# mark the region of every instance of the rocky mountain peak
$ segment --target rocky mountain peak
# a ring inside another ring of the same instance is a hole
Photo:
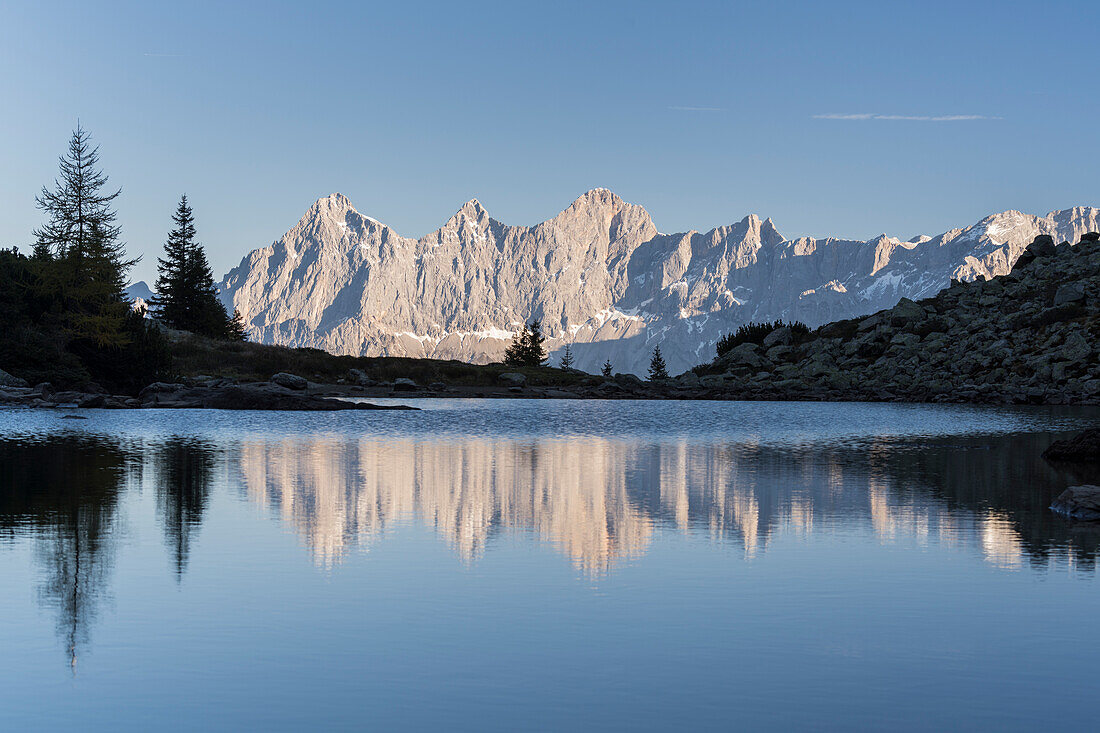
[[[336,216],[341,219],[348,210],[355,211],[354,207],[350,200],[342,193],[336,192],[327,196],[317,199],[309,208],[306,213],[306,217],[320,215]]]
[[[339,192],[316,201],[300,222],[272,246],[254,250],[223,280],[223,298],[250,323],[250,337],[264,342],[321,348],[334,353],[421,357],[486,362],[501,359],[515,324],[533,317],[542,318],[552,353],[571,342],[578,368],[595,371],[609,358],[620,371],[644,374],[652,348],[659,342],[671,371],[681,371],[712,357],[717,339],[749,321],[800,320],[812,326],[893,306],[901,298],[927,298],[949,285],[950,279],[977,280],[1005,273],[1037,233],[1077,242],[1081,233],[1100,229],[1100,209],[1066,209],[1044,218],[1009,211],[994,215],[968,227],[908,243],[883,235],[867,242],[834,238],[785,240],[771,220],[754,215],[705,233],[660,234],[647,211],[602,187],[581,194],[554,218],[534,226],[498,226],[476,198],[465,203],[443,227],[417,240],[370,223]]]

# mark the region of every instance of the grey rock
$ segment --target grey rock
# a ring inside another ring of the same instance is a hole
[[[785,346],[789,345],[793,342],[794,338],[793,330],[787,326],[783,326],[775,329],[764,338],[762,346],[764,350],[768,350],[776,346]]]
[[[720,360],[721,363],[728,365],[741,365],[753,368],[758,368],[762,366],[766,363],[759,353],[760,347],[755,344],[749,343],[744,343],[735,347],[725,354]]]
[[[687,387],[696,387],[700,385],[700,378],[693,372],[688,371],[679,376],[676,381],[682,386]]]
[[[1043,458],[1055,461],[1082,462],[1100,463],[1100,428],[1089,428],[1071,438],[1053,442],[1042,454]]]
[[[1056,512],[1076,520],[1093,521],[1100,520],[1100,486],[1090,485],[1070,486],[1056,498],[1050,508]]]
[[[527,377],[521,373],[509,372],[503,372],[498,377],[498,381],[509,386],[524,386],[527,382]]]
[[[1081,282],[1072,282],[1060,285],[1054,295],[1053,305],[1058,306],[1084,301],[1086,296],[1084,286]]]
[[[305,390],[308,386],[308,380],[303,377],[285,372],[281,372],[272,376],[270,381],[275,384],[293,390]]]
[[[419,385],[412,379],[400,377],[395,379],[394,382],[393,387],[395,391],[414,391],[419,389]]]
[[[28,385],[27,381],[21,378],[12,375],[4,370],[0,369],[0,387],[27,387]]]
[[[178,383],[169,383],[157,382],[149,385],[140,391],[138,397],[144,400],[148,397],[161,394],[178,392],[186,388],[186,385]]]

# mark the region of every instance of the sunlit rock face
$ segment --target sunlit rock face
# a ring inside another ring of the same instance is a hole
[[[500,360],[514,330],[529,318],[541,319],[553,353],[573,342],[577,367],[594,373],[609,358],[617,370],[644,374],[652,348],[659,343],[673,373],[712,359],[717,338],[751,320],[798,319],[812,326],[890,308],[902,297],[917,299],[932,295],[955,279],[969,280],[1007,273],[1024,247],[1040,233],[1076,243],[1083,233],[1100,229],[1100,208],[1076,207],[1039,217],[1012,211],[992,215],[971,226],[905,242],[883,235],[867,241],[801,238],[787,241],[770,221],[751,215],[734,224],[702,233],[660,234],[644,207],[628,203],[604,188],[583,195],[553,219],[531,227],[508,226],[492,218],[476,199],[464,204],[440,229],[419,239],[404,238],[387,226],[358,212],[344,195],[334,194],[315,202],[295,226],[271,246],[251,251],[222,281],[223,299],[242,313],[253,340],[295,346],[310,346],[341,354],[428,357],[484,363]]]

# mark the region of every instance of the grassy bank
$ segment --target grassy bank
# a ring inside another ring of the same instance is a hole
[[[290,372],[321,383],[333,383],[347,375],[351,368],[362,370],[370,378],[380,382],[389,382],[402,376],[423,385],[439,382],[457,386],[491,386],[499,384],[499,375],[506,372],[523,373],[531,385],[560,386],[583,384],[596,378],[591,376],[548,367],[515,367],[502,364],[475,365],[462,362],[398,357],[365,357],[337,356],[314,348],[292,348],[245,342],[220,341],[189,334],[173,337],[172,350],[174,368],[180,377],[192,377],[202,375],[260,381],[268,379],[277,372]]]

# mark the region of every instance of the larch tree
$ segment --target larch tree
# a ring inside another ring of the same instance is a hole
[[[121,190],[107,191],[108,177],[98,169],[98,148],[92,146],[90,135],[78,124],[71,137],[66,153],[59,158],[59,174],[52,189],[45,186],[36,198],[36,206],[49,216],[47,223],[33,231],[34,242],[33,259],[40,263],[41,290],[57,301],[67,331],[75,338],[91,342],[100,347],[121,347],[129,341],[125,328],[129,310],[124,294],[127,273],[138,260],[127,259],[113,204]]]

